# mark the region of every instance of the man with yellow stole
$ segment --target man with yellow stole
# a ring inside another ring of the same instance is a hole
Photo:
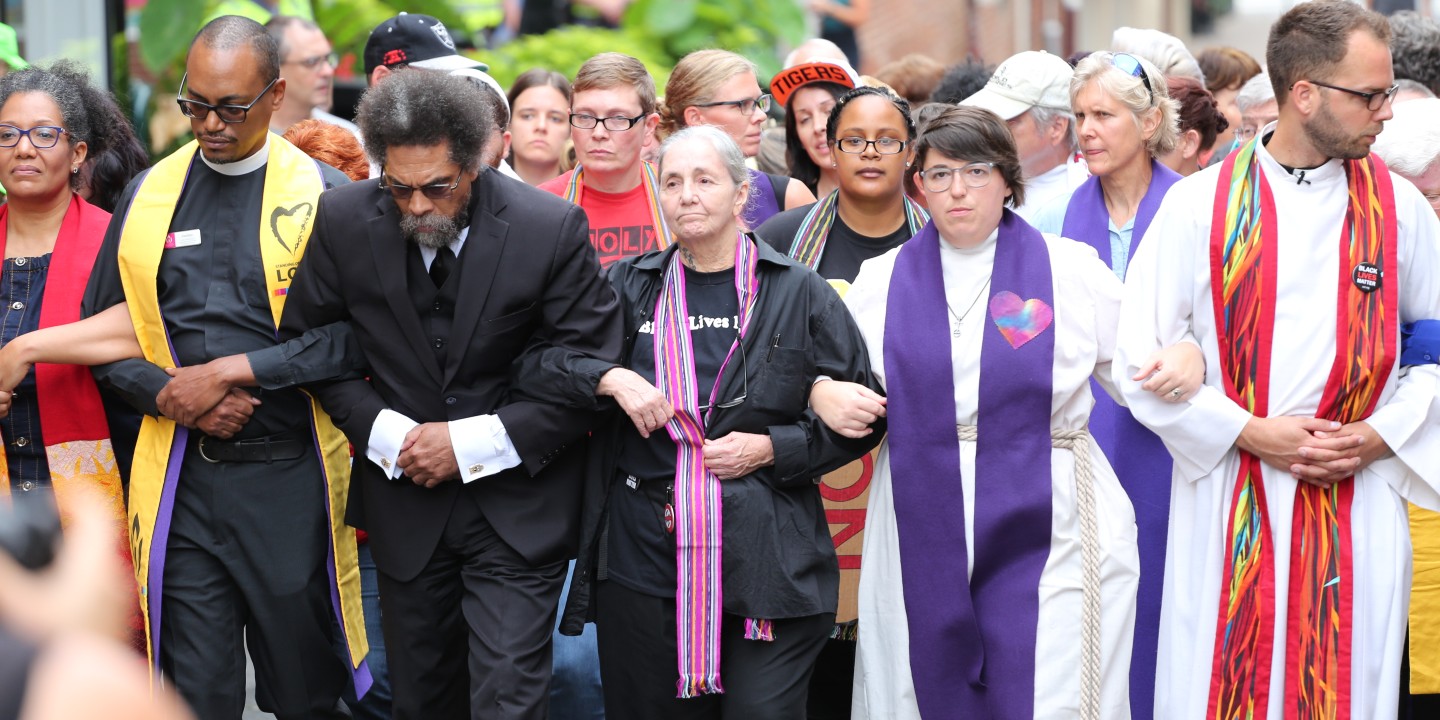
[[[244,637],[255,663],[258,705],[280,718],[350,717],[338,701],[347,678],[333,641],[334,627],[344,628],[346,655],[359,693],[368,686],[353,533],[342,523],[349,476],[345,438],[294,384],[342,375],[360,364],[342,329],[324,329],[282,347],[275,335],[290,283],[306,245],[320,193],[345,179],[268,131],[269,118],[285,95],[276,42],[259,23],[229,15],[206,24],[192,43],[178,100],[197,138],[141,176],[126,191],[107,232],[82,305],[87,317],[126,301],[144,357],[94,368],[96,376],[144,413],[129,499],[132,545],[153,668],[166,676],[202,719],[240,718],[245,701]]]
[[[1220,164],[1177,182],[1166,196],[1127,275],[1114,367],[1115,378],[1138,420],[1159,434],[1175,459],[1155,693],[1155,716],[1174,720],[1395,718],[1412,570],[1405,500],[1429,509],[1440,509],[1440,423],[1437,418],[1440,371],[1433,364],[1401,368],[1401,325],[1440,315],[1440,249],[1435,215],[1415,186],[1393,175],[1369,149],[1390,115],[1394,84],[1386,18],[1347,1],[1299,3],[1272,26],[1266,56],[1280,117]],[[1191,332],[1207,357],[1207,384],[1185,402],[1167,402],[1144,392],[1132,377],[1149,353]]]

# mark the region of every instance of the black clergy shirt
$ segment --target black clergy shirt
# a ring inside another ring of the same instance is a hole
[[[349,336],[348,325],[324,326],[282,345],[277,342],[260,248],[260,217],[266,166],[236,177],[219,173],[196,156],[175,210],[168,232],[200,230],[201,243],[164,249],[158,272],[157,287],[160,308],[179,366],[192,366],[234,354],[247,354],[260,387],[248,390],[262,401],[236,439],[260,437],[302,426],[309,418],[308,400],[294,385],[300,382],[337,377],[363,365],[358,347]],[[109,226],[83,299],[82,312],[87,317],[125,301],[117,255],[125,217],[145,176],[141,174],[125,189]],[[159,416],[156,398],[170,378],[160,367],[146,360],[127,360],[93,368],[97,381],[112,388],[141,412]],[[350,182],[341,172],[320,162],[326,189]]]

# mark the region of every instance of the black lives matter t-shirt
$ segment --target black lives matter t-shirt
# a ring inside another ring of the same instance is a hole
[[[619,470],[636,478],[636,483],[623,482],[611,490],[608,560],[610,578],[632,590],[660,597],[674,597],[676,585],[676,562],[674,536],[665,527],[664,511],[676,468],[676,446],[664,427],[643,439],[626,418],[627,427],[620,455]],[[720,368],[737,336],[738,301],[735,289],[733,268],[713,273],[700,273],[685,269],[686,293],[699,398],[696,405],[708,405]],[[653,384],[655,375],[653,319],[640,327],[627,366]],[[735,398],[718,397],[716,403],[727,403]]]

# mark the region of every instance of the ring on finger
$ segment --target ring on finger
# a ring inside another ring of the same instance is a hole
[[[1177,400],[1182,396],[1182,391],[1179,387],[1171,390],[1168,396],[1172,399]]]

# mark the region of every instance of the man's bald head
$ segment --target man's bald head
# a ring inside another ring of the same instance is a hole
[[[223,51],[247,46],[252,52],[261,81],[267,83],[279,77],[281,61],[279,43],[264,26],[248,18],[232,15],[223,15],[206,24],[195,37],[190,47],[192,51],[199,44],[209,49]]]
[[[817,61],[834,61],[846,66],[850,65],[846,55],[834,42],[821,38],[811,38],[804,41],[785,57],[783,68],[789,68],[799,64]]]

